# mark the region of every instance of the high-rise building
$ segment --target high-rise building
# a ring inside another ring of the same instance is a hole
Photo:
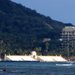
[[[61,36],[62,40],[62,49],[66,51],[64,52],[68,52],[68,56],[73,55],[75,55],[74,51],[75,53],[75,26],[67,26],[63,28]]]

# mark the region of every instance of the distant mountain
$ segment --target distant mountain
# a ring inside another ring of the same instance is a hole
[[[42,43],[43,39],[48,38],[52,39],[52,40],[60,38],[60,33],[63,27],[67,25],[73,25],[71,24],[65,24],[61,22],[54,20],[49,17],[48,17],[36,12],[35,10],[31,10],[30,8],[25,7],[20,4],[15,3],[9,0],[0,0],[0,51],[2,52],[6,52],[7,54],[11,53],[9,54],[19,54],[28,53],[32,50],[36,49],[37,48],[43,47],[43,48],[45,47],[41,45],[43,45]],[[51,48],[50,48],[51,50],[53,49]]]

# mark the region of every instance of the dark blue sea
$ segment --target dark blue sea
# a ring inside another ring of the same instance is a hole
[[[40,61],[36,62],[22,61],[0,61],[0,75],[75,75],[75,63],[73,62],[38,62]]]

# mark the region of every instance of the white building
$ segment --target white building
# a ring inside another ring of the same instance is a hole
[[[75,26],[65,26],[67,27],[63,28],[61,37],[62,39],[62,47],[64,51],[65,49],[68,53],[68,56],[73,55],[73,54],[75,51]]]
[[[68,61],[61,56],[38,56],[36,52],[34,51],[30,53],[32,54],[28,56],[24,55],[17,56],[19,55],[10,55],[5,57],[5,60],[12,61],[35,61],[48,62],[64,62]]]

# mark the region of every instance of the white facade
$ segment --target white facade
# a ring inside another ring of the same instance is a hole
[[[33,58],[32,56],[21,56],[15,55],[17,56],[11,55],[13,56],[6,56],[6,60],[11,61],[36,61],[49,62],[65,62],[68,61],[61,56],[37,56],[37,58]]]

